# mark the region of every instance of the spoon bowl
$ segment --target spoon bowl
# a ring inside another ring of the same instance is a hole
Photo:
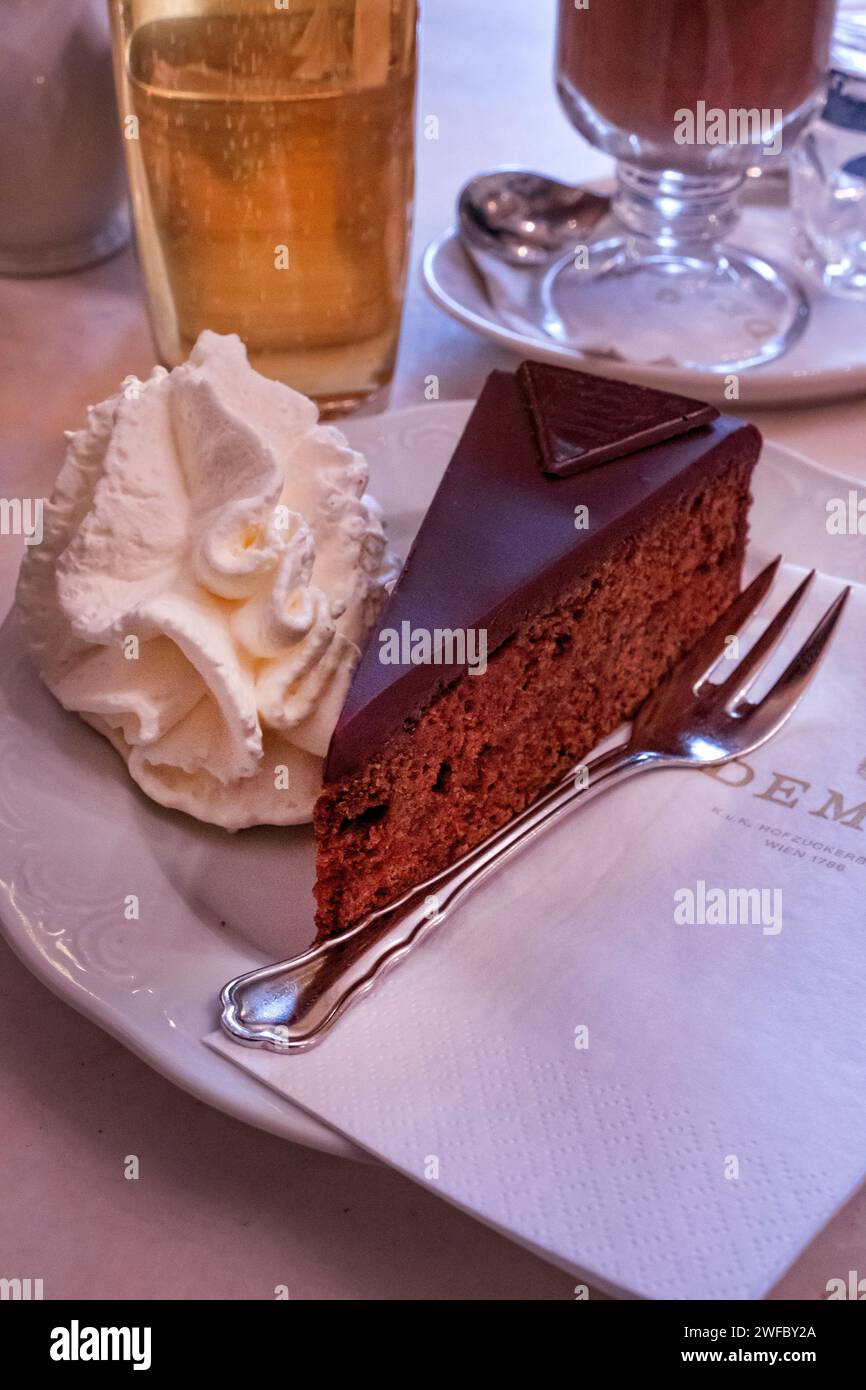
[[[540,267],[552,262],[570,248],[579,245],[610,210],[610,199],[534,172],[516,168],[504,168],[473,177],[460,193],[457,206],[460,235],[469,246],[489,252],[512,266]]]

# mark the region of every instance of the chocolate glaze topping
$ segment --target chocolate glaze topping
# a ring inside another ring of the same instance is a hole
[[[560,477],[582,472],[711,422],[720,414],[713,406],[690,398],[614,380],[606,380],[604,393],[598,392],[599,377],[535,362],[524,362],[517,373],[533,422],[539,447],[539,462],[545,474]]]
[[[489,377],[422,524],[394,590],[363,652],[329,749],[324,776],[333,782],[359,766],[468,668],[464,665],[391,665],[380,661],[382,631],[409,629],[486,629],[488,657],[514,632],[519,623],[556,595],[564,582],[593,570],[613,544],[687,490],[722,471],[736,457],[754,454],[759,437],[754,427],[727,416],[586,471],[552,480],[540,470],[538,437],[518,376],[497,370]],[[631,438],[630,401],[642,422],[646,417],[646,389],[558,368],[545,368],[563,379],[555,384],[557,400],[576,377],[583,411],[613,420],[620,411],[620,435]],[[589,529],[575,527],[575,507],[588,507]]]

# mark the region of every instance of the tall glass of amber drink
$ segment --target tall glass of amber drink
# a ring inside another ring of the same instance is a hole
[[[201,329],[240,334],[256,369],[316,398],[325,414],[350,410],[389,383],[396,355],[407,266],[413,199],[417,0],[108,0],[114,28],[115,67],[139,251],[158,354],[167,367],[183,362]]]

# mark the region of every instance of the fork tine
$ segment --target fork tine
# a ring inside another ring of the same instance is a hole
[[[793,711],[816,672],[852,589],[848,586],[837,596],[771,689],[756,705],[744,700],[732,713],[745,719],[747,729],[755,734],[755,741],[750,736],[750,748],[764,742],[778,730]]]
[[[695,691],[714,668],[724,652],[726,638],[738,632],[754,613],[770,589],[782,559],[780,554],[742,591],[691,652],[678,664],[673,673],[677,680],[687,680]]]
[[[788,628],[815,576],[814,568],[791,595],[743,659],[726,679],[718,685],[718,693],[729,707],[739,703],[753,684],[765,662]]]

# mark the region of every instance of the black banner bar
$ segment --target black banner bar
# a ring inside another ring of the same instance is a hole
[[[7,1364],[63,1379],[128,1373],[140,1381],[145,1375],[191,1372],[201,1375],[250,1377],[278,1382],[291,1373],[300,1338],[325,1350],[328,1374],[334,1374],[334,1353],[366,1361],[376,1343],[375,1328],[381,1315],[366,1308],[363,1333],[342,1326],[353,1311],[343,1303],[325,1312],[334,1333],[323,1341],[318,1331],[320,1313],[312,1313],[307,1302],[51,1302],[4,1300],[0,1306],[0,1321]],[[563,1352],[584,1366],[594,1353],[609,1370],[665,1371],[674,1367],[807,1366],[827,1373],[855,1364],[866,1322],[860,1309],[842,1306],[848,1299],[817,1302],[685,1303],[574,1300],[561,1304],[555,1320],[544,1314],[545,1336],[564,1334]],[[476,1306],[473,1342],[483,1351],[488,1378],[492,1360],[536,1326],[522,1328],[522,1313],[507,1337],[488,1335],[484,1311]],[[453,1369],[454,1348],[448,1340],[423,1333],[423,1367],[428,1376],[439,1345],[444,1367]],[[410,1310],[401,1308],[400,1318],[412,1319]],[[431,1329],[442,1331],[441,1314]],[[429,1304],[420,1317],[430,1319]],[[546,1359],[552,1351],[545,1339]]]

